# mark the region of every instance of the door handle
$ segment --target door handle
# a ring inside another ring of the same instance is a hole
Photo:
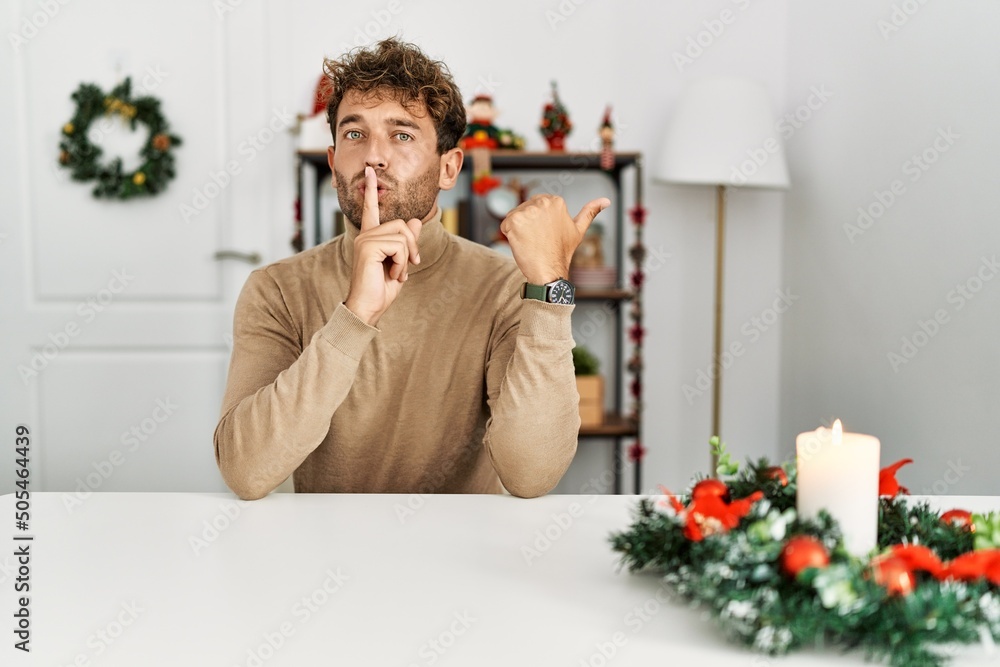
[[[260,254],[256,252],[247,253],[233,250],[222,250],[215,252],[214,257],[215,260],[219,261],[227,259],[233,259],[243,261],[253,265],[260,264],[262,259]]]

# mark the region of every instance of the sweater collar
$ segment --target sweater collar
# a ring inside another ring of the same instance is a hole
[[[441,258],[450,240],[450,234],[444,228],[441,222],[442,211],[436,202],[434,212],[428,220],[423,223],[417,242],[421,260],[419,265],[410,264],[408,272],[412,274],[423,270],[433,265]],[[348,267],[353,267],[353,259],[354,239],[359,235],[359,230],[349,221],[345,221],[345,240],[341,245],[341,253],[342,259]]]

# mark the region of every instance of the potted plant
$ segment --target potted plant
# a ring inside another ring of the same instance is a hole
[[[582,427],[592,427],[602,425],[604,420],[604,378],[598,374],[599,364],[598,358],[584,346],[576,346],[572,352],[578,392],[580,396],[580,414]]]
[[[540,125],[540,131],[546,140],[550,151],[556,152],[565,150],[565,137],[572,131],[572,124],[567,111],[558,95],[555,80],[552,84],[553,101],[548,103],[544,106],[542,119]]]

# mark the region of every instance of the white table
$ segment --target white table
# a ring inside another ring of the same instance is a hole
[[[0,665],[208,665],[212,667],[298,665],[554,665],[607,667],[663,665],[862,665],[861,656],[806,652],[775,660],[726,643],[715,625],[677,602],[662,602],[658,577],[620,572],[606,536],[627,526],[634,496],[552,496],[528,501],[505,496],[275,495],[247,504],[225,494],[95,493],[69,512],[60,493],[32,493],[32,658],[12,649],[13,572],[0,570],[4,621]],[[0,565],[12,568],[14,500],[7,494],[0,505],[6,535]],[[1000,654],[978,646],[958,649],[956,665],[998,665]],[[1000,507],[998,497],[936,498],[940,506],[982,510]]]

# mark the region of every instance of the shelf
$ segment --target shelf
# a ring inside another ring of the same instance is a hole
[[[329,171],[329,165],[326,151],[312,150],[305,151],[301,150],[296,151],[296,155],[304,161],[323,168]]]
[[[638,435],[638,427],[634,420],[614,413],[607,413],[603,424],[599,426],[587,427],[581,427],[579,434],[580,438],[589,437],[628,437]]]
[[[577,289],[575,295],[577,301],[604,300],[616,300],[625,301],[630,300],[634,297],[634,293],[628,290],[614,289],[603,289],[599,290],[583,289]]]
[[[601,169],[600,163],[601,153],[597,152],[558,152],[536,151],[496,150],[491,152],[492,166],[496,168],[517,169]],[[615,157],[615,170],[633,164],[639,159],[640,154],[636,152],[616,152]]]

